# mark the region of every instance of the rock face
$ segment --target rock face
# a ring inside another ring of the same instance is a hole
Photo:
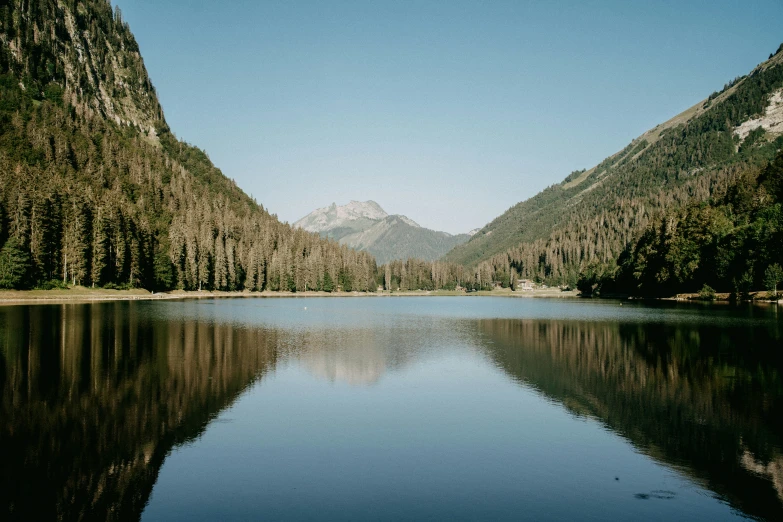
[[[775,92],[770,97],[769,103],[765,110],[763,115],[749,120],[741,124],[734,129],[734,134],[739,137],[740,141],[744,141],[753,130],[761,129],[771,136],[778,136],[783,134],[783,87]]]
[[[163,113],[154,88],[148,76],[135,39],[118,8],[112,9],[110,3],[99,0],[75,3],[64,0],[48,0],[24,5],[13,5],[8,15],[7,31],[0,36],[4,66],[19,73],[24,89],[43,92],[50,85],[55,83],[64,87],[63,99],[82,113],[97,113],[121,126],[132,127],[155,139],[157,126],[164,125]]]
[[[296,222],[294,226],[338,241],[352,248],[366,251],[374,255],[380,265],[396,259],[418,258],[429,261],[438,259],[455,246],[465,242],[470,238],[470,234],[460,234],[456,235],[424,228],[410,218],[400,215],[389,215],[376,202],[369,200],[365,202],[352,201],[342,206],[333,205],[318,209]]]
[[[344,206],[337,206],[334,202],[331,206],[317,209],[295,223],[295,227],[337,239],[345,235],[344,231],[359,231],[367,228],[376,222],[385,218],[389,215],[374,201],[369,200],[365,202],[352,201]]]

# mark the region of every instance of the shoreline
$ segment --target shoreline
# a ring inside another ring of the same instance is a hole
[[[0,290],[0,305],[30,304],[77,303],[120,301],[135,301],[199,299],[210,298],[299,298],[322,297],[441,297],[448,296],[475,297],[546,298],[578,298],[577,292],[545,291],[521,291],[499,290],[470,292],[442,290],[428,291],[424,290],[391,292],[387,291],[377,292],[329,292],[317,291],[297,292],[265,291],[261,292],[239,291],[188,291],[180,290],[156,293],[141,289],[125,290],[114,290],[77,287],[78,288],[47,290]]]
[[[157,293],[141,289],[123,290],[97,289],[77,287],[66,289],[40,290],[0,290],[0,305],[78,303],[122,301],[181,300],[192,299],[241,298],[340,298],[352,297],[367,298],[398,297],[499,297],[514,298],[583,299],[577,291],[563,291],[551,289],[527,291],[513,291],[509,289],[469,292],[450,290],[433,290],[359,292],[328,292],[318,291],[296,292],[272,291],[255,292],[245,291],[192,291],[178,290]],[[706,303],[710,302],[698,299],[697,294],[678,294],[672,297],[654,298],[641,298],[624,295],[610,295],[594,298],[600,300],[659,301],[697,303]],[[744,302],[752,303],[783,304],[783,300],[774,301],[756,298],[763,292],[753,292],[752,299]],[[730,303],[728,295],[718,294],[712,303]]]

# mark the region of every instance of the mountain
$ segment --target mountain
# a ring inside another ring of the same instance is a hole
[[[294,227],[321,234],[338,240],[346,235],[365,230],[389,215],[374,201],[361,202],[352,201],[345,205],[337,206],[334,202],[331,206],[317,209],[298,221],[294,223]]]
[[[328,207],[317,209],[295,223],[294,227],[317,233],[324,237],[331,238],[351,248],[366,251],[373,255],[380,265],[396,259],[416,258],[428,261],[436,260],[454,247],[467,241],[471,235],[467,234],[454,235],[424,228],[406,216],[398,215],[389,215],[374,201],[359,202],[353,201],[345,205],[339,207],[334,203]]]
[[[151,289],[292,290],[375,289],[375,262],[371,257],[280,222],[217,170],[205,152],[177,139],[168,126],[131,30],[109,0],[8,0],[0,3],[0,287],[22,288],[59,286],[67,284],[112,287],[142,287]]]
[[[671,209],[681,208],[693,201],[704,201],[723,192],[741,172],[766,165],[783,144],[783,51],[783,46],[746,76],[736,79],[691,108],[634,139],[627,147],[590,169],[577,171],[533,197],[514,206],[487,225],[467,242],[448,253],[443,260],[475,267],[489,278],[495,273],[507,274],[514,270],[523,277],[538,278],[555,283],[575,284],[580,272],[592,264],[611,266],[656,217]]]

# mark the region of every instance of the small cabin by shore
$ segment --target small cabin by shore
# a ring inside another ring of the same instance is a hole
[[[528,291],[532,291],[534,288],[534,284],[532,280],[526,279],[521,279],[517,281],[517,290]]]

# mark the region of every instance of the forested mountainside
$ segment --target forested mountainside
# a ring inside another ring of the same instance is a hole
[[[332,238],[351,248],[367,251],[373,255],[378,263],[387,263],[391,261],[412,258],[428,261],[433,261],[441,257],[455,246],[465,242],[471,237],[467,234],[455,235],[422,227],[408,217],[400,215],[389,215],[374,201],[359,202],[353,201],[343,206],[333,205],[317,209],[295,223],[294,227],[321,234],[324,237]]]
[[[574,172],[562,182],[511,208],[474,235],[469,242],[456,248],[444,257],[444,261],[464,264],[493,277],[496,271],[507,273],[513,269],[525,277],[556,283],[575,284],[580,271],[590,264],[614,266],[620,253],[640,235],[655,217],[670,209],[681,208],[693,200],[705,201],[716,194],[724,193],[736,176],[748,169],[765,165],[783,145],[783,44],[776,53],[746,76],[736,79],[689,110],[649,131],[592,169]]]
[[[755,297],[776,299],[783,287],[783,150],[779,150],[774,160],[761,167],[751,166],[738,173],[729,185],[718,191],[706,202],[695,199],[683,207],[676,207],[653,219],[637,240],[629,243],[619,255],[616,263],[591,262],[581,267],[575,285],[583,295],[627,295],[653,297],[668,297],[680,293],[699,293],[703,299],[714,299],[716,292],[729,293],[737,300],[749,299],[753,291],[766,288],[770,292]],[[387,290],[428,290],[464,288],[468,290],[490,290],[497,285],[515,290],[519,276],[514,265],[482,263],[472,268],[446,261],[429,262],[419,259],[389,262],[378,267],[377,282]]]
[[[64,284],[151,288],[285,290],[326,289],[374,289],[375,263],[372,257],[282,223],[244,193],[212,164],[205,152],[178,140],[168,127],[135,40],[119,9],[113,9],[109,0],[13,0],[0,2],[0,286],[18,288]]]
[[[600,267],[587,267],[578,284],[584,294],[616,292],[647,296],[670,296],[675,294],[701,292],[704,299],[714,298],[715,291],[733,294],[736,299],[746,299],[752,290],[769,289],[771,299],[776,297],[778,286],[783,283],[783,150],[764,170],[748,169],[724,193],[708,202],[694,203],[669,213],[649,226],[639,240],[620,255],[616,271],[602,273]]]

